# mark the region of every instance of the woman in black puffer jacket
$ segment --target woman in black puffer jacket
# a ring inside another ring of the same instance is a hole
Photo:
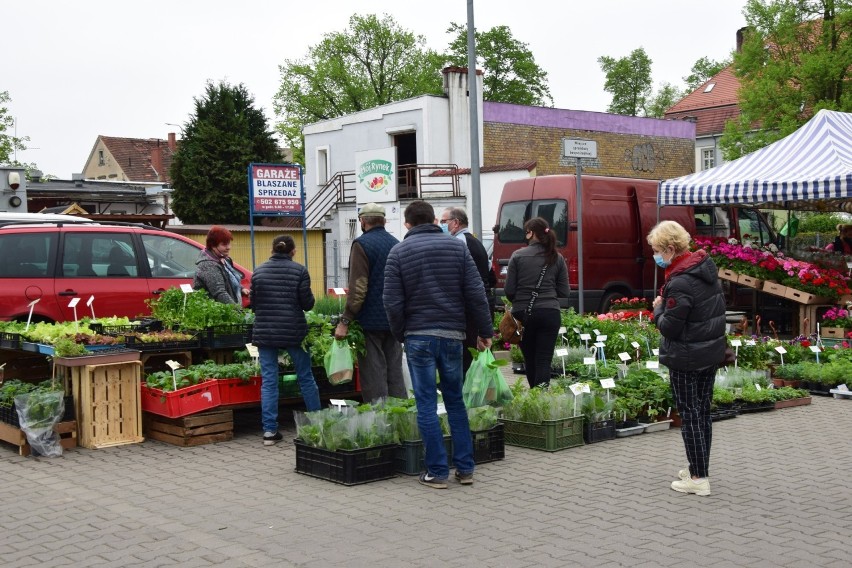
[[[690,235],[681,225],[673,221],[663,221],[653,228],[646,239],[653,249],[655,263],[665,270],[665,281],[661,293],[653,302],[655,322],[661,334],[660,362],[669,368],[671,386],[682,421],[682,435],[690,468],[679,471],[679,479],[671,484],[672,490],[700,495],[710,495],[709,460],[712,432],[712,426],[709,414],[716,372],[725,355],[725,299],[718,277],[718,269],[704,250],[689,252]]]
[[[295,249],[294,240],[288,235],[282,235],[273,239],[273,255],[255,270],[251,282],[251,294],[255,316],[252,343],[258,347],[262,378],[261,397],[262,422],[264,431],[264,445],[272,445],[283,438],[278,431],[279,380],[278,359],[279,349],[285,349],[294,363],[301,391],[307,411],[320,410],[320,400],[317,386],[312,372],[310,354],[300,346],[307,334],[308,328],[304,312],[313,308],[315,302],[307,269],[292,260]]]

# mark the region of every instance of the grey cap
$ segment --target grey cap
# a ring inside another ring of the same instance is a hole
[[[376,203],[368,203],[363,206],[360,210],[358,214],[359,217],[368,216],[372,217],[375,216],[385,217],[386,213],[384,206]]]

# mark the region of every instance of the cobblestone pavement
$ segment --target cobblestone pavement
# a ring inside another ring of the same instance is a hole
[[[9,447],[0,447],[1,512],[0,557],[5,568],[71,566],[172,566],[427,567],[442,566],[537,567],[593,566],[597,567],[738,566],[790,567],[849,566],[848,544],[852,528],[852,497],[846,485],[852,466],[852,448],[846,438],[852,430],[852,401],[816,397],[812,405],[741,416],[715,424],[711,468],[712,496],[704,497],[674,493],[668,486],[686,461],[678,429],[598,443],[551,453],[507,446],[505,460],[478,466],[473,487],[451,483],[447,490],[426,489],[410,476],[347,487],[295,473],[294,429],[289,409],[284,442],[268,448],[261,444],[258,411],[239,411],[233,441],[184,449],[153,441],[98,450],[74,449],[55,459],[21,458]]]

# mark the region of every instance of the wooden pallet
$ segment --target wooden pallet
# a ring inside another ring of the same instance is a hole
[[[21,429],[6,423],[0,422],[0,440],[7,442],[18,447],[18,453],[22,456],[29,456],[32,451],[25,434]],[[77,421],[68,421],[60,422],[53,428],[60,436],[60,444],[64,450],[75,448],[77,447]]]
[[[146,412],[143,413],[143,430],[146,437],[178,446],[187,447],[231,440],[233,436],[233,411],[229,409],[225,410],[217,409],[180,418],[170,418]]]

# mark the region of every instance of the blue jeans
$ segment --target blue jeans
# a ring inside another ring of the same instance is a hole
[[[417,422],[424,445],[425,453],[424,463],[429,474],[439,478],[447,478],[449,474],[446,451],[437,413],[437,396],[436,371],[440,374],[440,388],[451,432],[453,447],[453,461],[458,472],[464,474],[474,472],[473,447],[466,408],[462,396],[463,379],[462,370],[462,341],[424,335],[410,335],[405,337],[405,350],[417,408]]]
[[[278,362],[279,349],[272,347],[258,347],[262,381],[261,390],[261,418],[264,432],[278,432],[279,384],[280,380]],[[299,347],[290,347],[286,350],[294,364],[303,399],[307,410],[312,411],[319,410],[321,405],[318,388],[311,370],[311,363],[310,354]]]

